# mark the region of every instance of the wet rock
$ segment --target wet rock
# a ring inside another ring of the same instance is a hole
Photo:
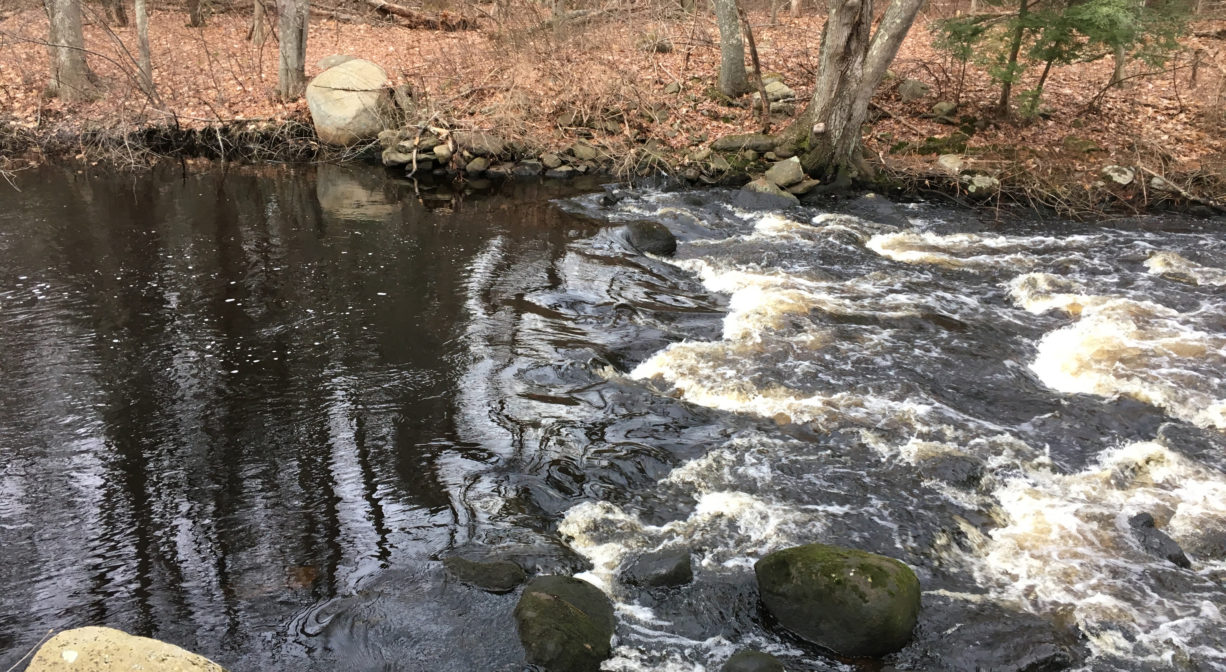
[[[579,172],[576,168],[565,165],[550,169],[545,172],[545,177],[552,179],[563,179],[571,177],[575,175]]]
[[[808,641],[848,657],[879,657],[903,648],[911,638],[920,611],[920,588],[918,579],[908,566],[894,559],[858,550],[820,544],[811,544],[777,551],[762,558],[754,566],[763,604],[783,627]]]
[[[598,156],[598,150],[591,145],[583,142],[575,142],[569,149],[570,152],[576,159],[588,161],[595,160]]]
[[[921,670],[941,670],[945,672],[1043,672],[1068,669],[1077,665],[1086,655],[1075,627],[1046,619],[1031,613],[1016,611],[991,602],[970,602],[938,596],[924,596],[924,617],[916,629],[913,643],[895,657],[894,661],[900,669]]]
[[[750,203],[742,198],[742,194],[751,194],[755,196],[753,200],[759,203],[758,207],[777,208],[787,207],[799,204],[799,199],[794,195],[787,192],[764,178],[759,178],[748,183],[739,191],[737,199],[738,205]]]
[[[543,166],[539,161],[533,160],[524,160],[516,164],[512,170],[513,175],[524,177],[528,177],[540,175],[543,171]]]
[[[924,98],[930,92],[931,88],[928,84],[919,80],[907,78],[901,83],[898,88],[899,97],[902,102],[910,102]]]
[[[1199,529],[1193,538],[1185,544],[1186,551],[1200,559],[1217,561],[1226,560],[1226,527],[1224,522],[1217,521],[1209,527]]]
[[[522,568],[514,562],[506,561],[476,561],[456,556],[444,558],[443,564],[448,574],[459,582],[496,594],[508,593],[525,581],[526,575]]]
[[[773,164],[765,173],[765,179],[779,187],[786,188],[805,180],[805,174],[799,158],[793,157]]]
[[[342,146],[377,137],[390,117],[390,98],[386,92],[389,82],[385,71],[374,63],[361,59],[351,59],[324,71],[309,82],[305,95],[317,136],[326,143]]]
[[[413,157],[412,154],[400,152],[396,147],[383,150],[381,156],[381,160],[384,166],[393,167],[402,166],[411,162]]]
[[[814,179],[804,179],[804,180],[787,188],[788,193],[792,194],[799,197],[808,193],[821,184],[820,180]]]
[[[58,633],[39,648],[27,668],[27,672],[126,672],[130,670],[155,670],[159,672],[225,672],[221,666],[203,657],[171,644],[148,638],[132,636],[119,630],[102,627],[83,627]]]
[[[764,152],[773,150],[777,141],[773,136],[765,134],[739,134],[721,137],[711,144],[711,149],[720,152],[732,152],[746,150],[751,150],[759,152]]]
[[[729,658],[721,668],[721,672],[786,672],[785,665],[774,656],[755,650],[741,650]]]
[[[486,172],[490,166],[490,161],[485,157],[478,156],[469,161],[465,167],[465,172],[469,175],[478,176]]]
[[[1127,522],[1133,531],[1135,537],[1147,553],[1153,556],[1167,560],[1182,568],[1190,568],[1191,564],[1181,547],[1166,534],[1156,528],[1154,518],[1148,513],[1142,512],[1131,517]]]
[[[872,193],[858,197],[843,207],[847,213],[875,223],[901,227],[910,226],[910,221],[902,209],[888,199]]]
[[[657,222],[645,221],[631,223],[625,226],[626,239],[633,247],[641,252],[661,256],[671,256],[676,253],[677,242],[676,238],[667,227]]]
[[[623,567],[620,574],[621,581],[630,585],[653,588],[674,587],[684,585],[693,581],[692,563],[690,549],[668,550],[639,555]]]
[[[974,488],[980,483],[985,472],[985,464],[980,460],[972,456],[959,454],[946,453],[929,457],[919,462],[918,468],[922,476],[928,479],[939,481],[963,488]]]
[[[483,157],[496,157],[505,153],[507,145],[503,139],[490,133],[478,131],[455,131],[452,136],[457,148],[469,152],[472,156]]]
[[[514,612],[520,638],[530,663],[542,666],[551,672],[597,672],[602,661],[608,658],[611,652],[610,642],[615,624],[612,603],[598,588],[582,580],[561,576],[541,576],[528,583]]]

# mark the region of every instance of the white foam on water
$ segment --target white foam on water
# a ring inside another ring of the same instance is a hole
[[[1175,252],[1169,251],[1161,251],[1153,254],[1144,262],[1149,273],[1187,282],[1197,285],[1218,286],[1226,285],[1226,269],[1217,268],[1196,263]]]
[[[1097,239],[1093,236],[1046,237],[1042,236],[1009,236],[975,233],[959,233],[943,235],[931,232],[899,232],[873,235],[866,244],[867,248],[886,258],[909,264],[931,264],[955,269],[1028,268],[1040,263],[1040,255],[1056,251],[1081,250]]]
[[[1226,336],[1196,330],[1194,317],[1151,302],[1113,298],[1097,302],[1081,302],[1080,319],[1070,325],[1046,334],[1040,341],[1031,368],[1046,385],[1061,392],[1091,394],[1107,397],[1125,395],[1162,408],[1174,416],[1204,427],[1226,429],[1226,390],[1218,373],[1226,368]]]
[[[1127,519],[1138,512],[1150,512],[1178,543],[1191,543],[1196,531],[1217,525],[1226,515],[1226,475],[1201,466],[1156,442],[1138,442],[1104,452],[1096,463],[1082,471],[1066,475],[1039,468],[1006,480],[992,495],[1003,515],[1003,526],[988,532],[980,552],[969,563],[980,582],[991,589],[996,598],[1025,605],[1038,613],[1071,613],[1088,637],[1091,648],[1097,655],[1116,655],[1157,664],[1176,654],[1222,659],[1222,651],[1201,651],[1188,643],[1198,632],[1219,631],[1224,624],[1221,613],[1226,597],[1209,579],[1193,577],[1192,587],[1183,591],[1169,591],[1160,577],[1165,573],[1187,572],[1163,559],[1147,556],[1134,538]]]

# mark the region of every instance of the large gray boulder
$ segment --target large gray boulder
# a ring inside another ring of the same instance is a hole
[[[900,561],[863,551],[819,544],[810,544],[770,553],[754,564],[762,603],[783,627],[808,641],[848,657],[879,657],[903,648],[910,639],[920,611],[920,585],[913,571]]]
[[[801,182],[805,179],[805,174],[799,158],[793,157],[774,163],[766,172],[764,176],[766,180],[782,188],[786,188]]]
[[[391,113],[391,100],[388,87],[389,81],[384,70],[372,62],[362,59],[352,59],[329,68],[314,78],[307,87],[306,97],[317,135],[323,142],[343,146],[374,138],[385,128]]]
[[[550,672],[598,672],[601,663],[611,655],[611,640],[615,625],[613,606],[607,596],[592,584],[574,578],[562,576],[540,576],[528,583],[514,612],[520,638],[530,663],[541,666]]]
[[[162,641],[130,635],[119,630],[102,627],[83,627],[58,633],[39,648],[28,667],[26,672],[128,672],[134,670],[165,672],[226,672],[221,666],[203,657]]]

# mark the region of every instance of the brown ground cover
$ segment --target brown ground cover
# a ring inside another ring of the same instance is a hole
[[[693,152],[720,135],[757,130],[760,125],[746,99],[733,106],[711,93],[718,65],[718,36],[712,16],[671,7],[624,5],[554,28],[541,5],[504,3],[470,6],[481,26],[477,30],[450,32],[410,29],[368,16],[355,21],[313,16],[308,43],[308,77],[319,72],[313,63],[330,54],[350,54],[380,63],[396,83],[410,85],[419,104],[419,121],[495,132],[539,151],[563,147],[583,135],[624,168],[632,168],[647,148],[677,167]],[[189,28],[182,9],[160,9],[151,16],[152,63],[161,105],[155,105],[135,87],[135,28],[108,28],[96,7],[87,5],[87,48],[103,94],[93,102],[71,105],[43,96],[46,77],[46,19],[39,6],[23,5],[0,14],[0,124],[34,138],[74,138],[87,131],[110,133],[173,122],[185,128],[245,125],[255,129],[308,120],[304,102],[277,102],[274,92],[277,60],[275,37],[258,48],[248,40],[250,12],[235,10],[210,15],[204,28]],[[1005,175],[1018,171],[1090,188],[1103,165],[1121,163],[1181,177],[1211,189],[1226,182],[1226,38],[1226,21],[1200,21],[1163,72],[1135,78],[1095,100],[1110,76],[1110,59],[1054,69],[1047,87],[1042,117],[979,126],[964,150],[980,168]],[[881,116],[866,135],[867,148],[894,169],[922,177],[930,172],[935,156],[910,153],[925,138],[947,136],[957,129],[925,117],[933,103],[955,96],[957,64],[933,48],[929,22],[957,11],[957,5],[933,3],[914,27],[893,67],[894,76],[878,93]],[[781,14],[773,24],[765,7],[751,13],[764,72],[779,74],[804,99],[812,87],[822,17],[809,7],[800,19]],[[986,120],[998,91],[983,69],[971,65],[961,90],[959,114]],[[932,94],[905,104],[897,96],[898,81],[910,77],[930,83]],[[781,129],[789,119],[777,114],[772,128]],[[1129,74],[1143,73],[1145,65],[1133,64]]]

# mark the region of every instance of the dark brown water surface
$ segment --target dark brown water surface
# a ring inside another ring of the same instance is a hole
[[[1094,226],[1028,221],[1005,224],[925,204],[898,206],[879,198],[812,203],[782,211],[756,210],[734,191],[627,189],[603,199],[596,184],[507,183],[478,194],[418,186],[373,167],[159,170],[141,177],[34,170],[18,175],[19,192],[0,184],[0,670],[7,670],[49,630],[102,624],[180,644],[239,672],[272,670],[481,672],[525,669],[511,613],[518,595],[491,595],[445,578],[441,555],[512,558],[532,573],[578,573],[610,594],[619,615],[611,672],[715,671],[739,648],[767,649],[795,672],[854,669],[777,629],[759,605],[752,562],[776,548],[818,541],[885,553],[914,567],[925,592],[914,642],[883,664],[909,671],[1226,670],[1226,222],[1172,218]],[[690,552],[695,582],[663,593],[621,581],[618,565],[657,550]],[[619,223],[644,218],[666,225],[681,240],[674,259],[637,254]],[[1154,554],[1128,521],[1143,512],[1187,551],[1190,568]]]

